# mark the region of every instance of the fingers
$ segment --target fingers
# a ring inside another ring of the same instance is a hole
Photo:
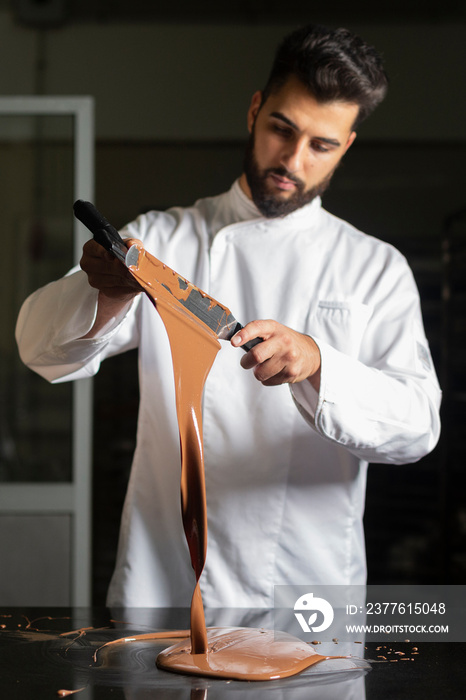
[[[316,344],[311,338],[274,321],[255,321],[248,324],[237,334],[232,339],[232,345],[240,346],[256,337],[265,339],[241,358],[241,364],[244,369],[252,369],[256,378],[264,385],[271,386],[286,383],[293,383],[302,381],[315,375],[320,370],[320,353]]]
[[[121,262],[94,240],[90,240],[85,243],[80,263],[81,268],[87,274],[89,283],[93,287],[97,289],[107,296],[115,298],[126,298],[134,296],[140,292],[141,288],[128,270]]]
[[[274,335],[262,344],[256,346],[241,359],[241,364],[244,369],[252,369],[257,380],[267,386],[277,385],[284,383],[292,383],[299,380],[301,369],[300,357],[294,346],[291,342],[290,338],[277,336]]]
[[[260,338],[264,340],[269,336],[272,328],[276,322],[268,320],[257,320],[249,323],[245,326],[237,333],[232,337],[231,342],[234,346],[238,347],[257,338]]]

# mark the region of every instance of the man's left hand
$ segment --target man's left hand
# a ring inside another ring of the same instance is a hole
[[[240,346],[255,338],[262,338],[263,342],[256,345],[241,358],[241,366],[246,369],[253,369],[255,377],[266,386],[272,386],[287,383],[296,383],[308,379],[318,392],[320,385],[320,372],[321,360],[318,346],[312,338],[272,320],[258,320],[246,324],[230,341],[235,346]]]

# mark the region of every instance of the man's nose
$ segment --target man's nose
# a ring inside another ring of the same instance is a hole
[[[287,143],[283,150],[281,158],[281,163],[290,173],[298,172],[302,169],[307,145],[304,139],[297,139]]]

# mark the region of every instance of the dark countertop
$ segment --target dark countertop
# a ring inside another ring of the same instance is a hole
[[[336,643],[316,648],[319,653],[338,654],[345,653],[371,660],[370,664],[345,660],[320,663],[300,675],[278,681],[256,682],[226,681],[177,675],[160,670],[155,667],[156,654],[174,642],[136,642],[114,646],[110,654],[97,653],[97,662],[93,658],[97,649],[107,642],[121,637],[168,629],[185,629],[189,624],[189,611],[184,609],[115,611],[79,609],[0,609],[0,689],[2,697],[18,700],[44,700],[58,698],[60,690],[84,689],[70,697],[80,700],[149,700],[155,699],[184,700],[257,700],[266,696],[271,700],[405,700],[425,699],[437,696],[445,700],[464,697],[466,674],[464,660],[466,644],[454,643],[404,643],[383,644],[353,642],[340,646]],[[270,627],[270,618],[262,611],[237,611],[238,626]],[[208,626],[222,626],[235,623],[233,611],[207,611],[206,617]]]

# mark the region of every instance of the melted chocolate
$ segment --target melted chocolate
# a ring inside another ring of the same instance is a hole
[[[252,628],[206,628],[199,580],[205,563],[207,540],[207,521],[203,450],[201,408],[204,384],[220,347],[217,337],[209,328],[177,303],[176,298],[186,293],[177,288],[174,272],[141,248],[138,265],[128,268],[155,305],[163,321],[169,338],[173,362],[177,411],[181,448],[181,501],[182,519],[196,581],[191,607],[191,622],[190,637],[163,651],[157,658],[157,665],[164,669],[181,673],[244,680],[268,680],[287,677],[300,672],[315,663],[329,657],[319,655],[309,645],[286,633]],[[143,636],[147,639],[169,637],[170,632]]]
[[[189,641],[180,642],[160,653],[157,658],[157,664],[160,668],[181,673],[230,679],[254,681],[274,680],[294,675],[322,660],[336,657],[328,657],[317,654],[308,644],[284,632],[253,628],[207,628],[208,652],[200,654],[192,653]]]
[[[85,688],[85,687],[73,690],[68,690],[64,689],[57,691],[57,695],[61,697],[65,697],[74,694],[81,692],[86,689]]]
[[[178,288],[173,272],[144,251],[140,251],[137,269],[133,267],[129,269],[155,304],[167,331],[172,355],[175,385],[177,416],[180,435],[181,457],[181,506],[183,526],[196,579],[196,583],[191,604],[191,641],[193,654],[205,654],[207,650],[207,640],[203,605],[199,581],[205,562],[207,543],[207,519],[202,432],[202,398],[205,381],[220,347],[220,342],[212,331],[173,299],[173,293],[184,294]]]

